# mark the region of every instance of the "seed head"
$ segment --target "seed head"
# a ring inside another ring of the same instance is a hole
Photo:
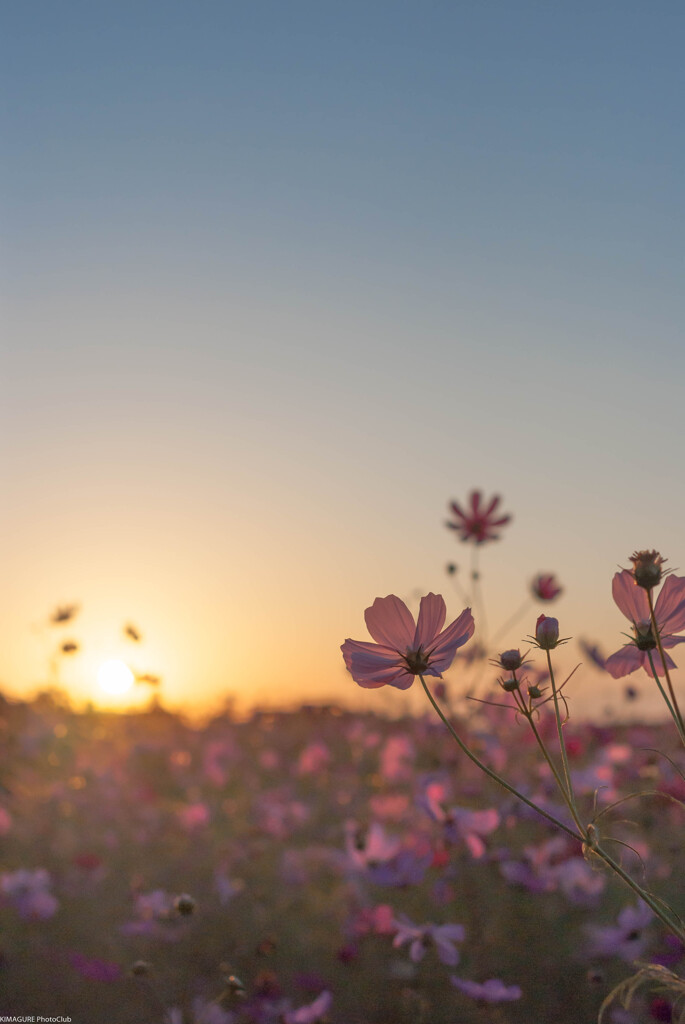
[[[649,590],[659,584],[664,573],[663,566],[666,560],[655,550],[644,550],[635,552],[629,559],[633,564],[632,574],[636,584],[644,589]]]

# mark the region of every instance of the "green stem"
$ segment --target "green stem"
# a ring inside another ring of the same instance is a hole
[[[661,905],[634,880],[608,853],[599,846],[592,846],[593,850],[650,908],[653,912],[672,933],[685,945],[685,931],[670,916],[666,914]]]
[[[422,686],[432,706],[464,754],[482,771],[490,778],[571,837],[588,847],[641,899],[647,904],[658,919],[685,945],[685,932],[651,895],[647,892],[603,849],[596,843],[590,844],[588,830],[578,824],[578,817],[574,814],[574,820],[579,829],[578,833],[528,799],[514,787],[509,784],[485,764],[466,746],[440,708],[429,689],[422,674],[418,674]],[[560,785],[563,782],[551,763],[550,764]]]
[[[660,630],[656,619],[651,589],[647,589],[647,593],[652,629],[662,661],[662,663],[673,708],[675,719],[682,739],[685,733],[685,726],[672,685],[660,634]]]
[[[492,647],[499,637],[504,635],[530,608],[533,603],[532,598],[527,598],[514,614],[501,626],[498,628],[491,641]]]
[[[440,708],[429,689],[422,674],[419,673],[419,678],[426,694],[432,706],[464,754],[482,771],[490,778],[506,790],[574,839],[581,842],[585,841],[584,832],[577,833],[555,817],[541,808],[508,783],[486,765],[466,746]]]
[[[566,803],[576,825],[581,833],[586,832],[579,818],[575,805],[571,799],[570,799],[563,781],[536,727],[531,713],[524,709],[524,713],[530,725],[541,751],[553,774],[558,787]]]
[[[682,721],[679,717],[669,699],[664,689],[655,667],[653,657],[651,651],[647,651],[648,658],[653,675],[660,692],[673,719],[682,741],[685,746],[685,730],[683,727]],[[662,657],[662,662],[665,668],[665,664]]]
[[[555,716],[565,783],[567,799],[574,820],[582,832],[583,826],[579,824],[579,817],[575,802],[563,731],[563,727],[560,714],[558,694],[552,665],[550,649],[547,649],[546,653],[552,691]]]

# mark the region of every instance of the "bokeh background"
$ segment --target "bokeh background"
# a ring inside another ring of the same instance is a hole
[[[449,498],[463,499],[473,487],[500,494],[514,518],[498,542],[482,549],[483,585],[493,626],[520,606],[534,572],[556,571],[566,590],[554,607],[564,633],[619,647],[624,621],[610,599],[610,577],[637,547],[658,547],[675,568],[685,564],[682,530],[683,325],[683,53],[685,11],[680,3],[394,2],[126,2],[12,0],[2,5],[2,282],[0,588],[0,681],[7,692],[25,696],[45,682],[56,635],[44,625],[58,602],[82,603],[75,629],[83,649],[60,668],[60,680],[75,700],[98,699],[95,670],[108,657],[130,657],[121,623],[132,620],[144,634],[134,653],[139,669],[161,674],[165,702],[200,713],[233,696],[241,705],[337,700],[379,707],[388,694],[361,692],[344,671],[338,647],[345,637],[365,638],[362,610],[378,595],[443,592],[453,616],[464,606],[444,570],[449,561],[466,567],[468,552],[444,526]],[[579,708],[603,707],[621,698],[622,685],[587,668],[577,688]],[[534,611],[503,640],[514,645],[534,627]]]

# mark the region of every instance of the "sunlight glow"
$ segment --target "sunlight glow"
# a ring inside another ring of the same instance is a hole
[[[124,661],[117,659],[111,659],[100,665],[97,674],[97,680],[101,689],[111,695],[119,695],[129,691],[134,681],[134,674]]]

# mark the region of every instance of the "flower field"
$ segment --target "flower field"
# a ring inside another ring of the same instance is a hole
[[[395,720],[328,707],[259,713],[242,722],[223,714],[199,729],[154,705],[140,714],[77,713],[53,693],[27,703],[4,701],[0,706],[2,736],[0,908],[0,1012],[69,1017],[79,1024],[295,1024],[328,1019],[334,1024],[470,1024],[474,1022],[593,1021],[610,989],[635,973],[634,960],[677,971],[684,948],[644,904],[583,846],[484,775],[462,754],[437,716]],[[684,913],[682,839],[684,785],[673,725],[606,727],[570,722],[565,727],[569,766],[578,808],[602,835],[604,846],[643,886]],[[470,749],[540,807],[570,826],[554,777],[520,716],[483,703],[453,717]],[[616,1024],[670,1019],[676,996],[650,987],[625,1010],[615,1001],[605,1017]],[[538,731],[545,742],[554,743],[556,721],[549,703],[539,712]],[[634,793],[648,794],[610,806]]]

